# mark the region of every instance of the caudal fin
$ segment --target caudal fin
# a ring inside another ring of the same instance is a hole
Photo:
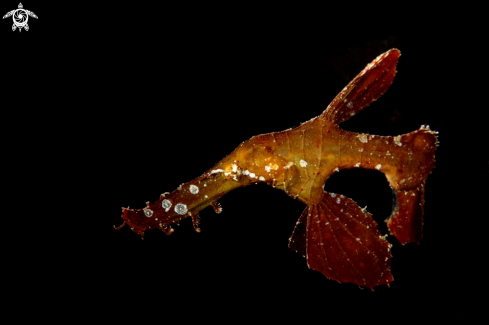
[[[402,245],[411,242],[418,244],[422,236],[424,205],[424,185],[418,189],[407,191],[395,191],[393,188],[395,204],[392,214],[386,221],[390,234],[396,237]]]
[[[397,62],[400,55],[400,51],[396,49],[392,49],[380,55],[374,60],[349,83],[333,100],[322,114],[321,117],[338,124],[349,119],[362,110],[386,92],[392,83],[395,76]]]
[[[393,190],[395,204],[391,215],[386,221],[390,234],[396,237],[402,245],[411,242],[418,244],[422,236],[423,221],[425,197],[425,186],[428,175],[432,172],[435,164],[435,157],[434,153],[438,145],[437,132],[430,131],[429,126],[423,126],[418,130],[398,137],[397,143],[404,148],[406,152],[405,156],[409,157],[403,165],[401,169],[396,170],[394,175],[385,174]]]
[[[309,267],[322,273],[328,278],[341,282],[349,282],[372,289],[377,286],[383,284],[389,285],[393,279],[390,268],[391,255],[390,251],[391,245],[378,231],[376,222],[372,219],[371,215],[361,208],[352,200],[344,196],[325,192],[319,204],[315,205],[309,205],[305,210],[297,223],[290,241],[289,246],[292,250],[298,251],[305,255]]]

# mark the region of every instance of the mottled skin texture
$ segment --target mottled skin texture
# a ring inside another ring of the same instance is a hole
[[[398,238],[401,243],[413,242],[419,243],[422,233],[425,182],[434,167],[434,154],[437,144],[436,134],[423,126],[418,130],[396,137],[361,134],[343,130],[338,126],[382,95],[390,86],[394,78],[399,51],[394,49],[379,56],[342,90],[323,113],[294,129],[256,136],[241,144],[230,154],[198,178],[181,185],[177,190],[146,206],[153,213],[148,217],[143,209],[123,209],[122,219],[135,232],[143,236],[145,230],[159,228],[169,235],[173,230],[170,225],[191,216],[198,232],[198,212],[211,204],[219,214],[220,208],[215,201],[234,188],[262,182],[283,190],[292,197],[304,202],[307,206],[296,225],[289,246],[307,257],[308,266],[323,273],[329,278],[343,282],[351,282],[371,288],[381,284],[389,284],[393,279],[390,270],[390,244],[380,235],[375,222],[368,213],[352,200],[341,195],[324,192],[323,187],[326,181],[333,173],[343,169],[357,168],[374,169],[384,173],[397,198],[397,205],[387,222],[390,233]],[[174,208],[177,203],[185,204],[187,211],[179,215]],[[162,206],[163,199],[173,204],[167,211]],[[191,193],[190,185],[198,186],[198,193]]]

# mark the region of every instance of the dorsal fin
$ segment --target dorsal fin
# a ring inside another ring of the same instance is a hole
[[[401,52],[396,49],[392,49],[380,55],[374,60],[347,85],[333,100],[322,114],[321,117],[338,124],[347,120],[367,106],[385,93],[392,83],[396,72],[396,65]]]

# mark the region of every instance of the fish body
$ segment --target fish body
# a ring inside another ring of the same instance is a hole
[[[258,183],[264,183],[285,191],[288,195],[305,203],[307,207],[299,219],[289,243],[290,248],[301,253],[307,258],[308,266],[339,282],[351,282],[371,288],[381,284],[389,284],[393,279],[390,271],[391,245],[379,232],[371,215],[350,199],[338,194],[325,192],[323,188],[326,181],[334,173],[344,169],[357,168],[374,169],[384,173],[396,197],[396,206],[387,222],[391,234],[397,237],[402,244],[409,242],[419,243],[422,233],[425,182],[434,167],[434,152],[438,144],[436,134],[424,126],[410,133],[393,137],[363,134],[342,130],[339,125],[380,97],[390,86],[394,78],[396,65],[400,52],[395,48],[378,57],[342,90],[321,115],[308,121],[293,129],[256,136],[242,143],[231,153],[199,177],[180,186],[172,193],[162,194],[160,199],[143,209],[123,208],[123,225],[127,223],[133,231],[143,236],[147,229],[161,229],[167,234],[173,232],[171,225],[187,217],[192,217],[194,227],[198,232],[199,211],[210,205],[219,213],[223,210],[216,202],[221,196],[235,188]]]

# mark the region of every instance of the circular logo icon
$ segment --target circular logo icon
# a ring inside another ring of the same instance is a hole
[[[13,19],[16,26],[18,27],[22,27],[26,25],[28,20],[28,16],[25,10],[21,9],[17,9],[13,15]]]

